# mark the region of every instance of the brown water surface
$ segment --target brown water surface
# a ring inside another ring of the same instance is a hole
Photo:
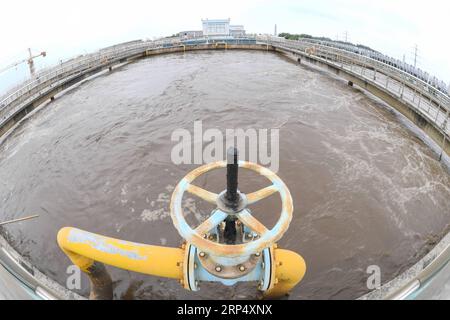
[[[178,246],[181,240],[173,226],[169,214],[169,199],[175,184],[196,165],[174,165],[171,161],[171,133],[179,127],[192,131],[194,120],[203,120],[204,128],[280,128],[280,176],[291,190],[295,208],[293,221],[279,246],[301,253],[307,262],[308,270],[303,282],[292,292],[291,299],[355,298],[366,292],[367,266],[375,264],[381,266],[383,283],[413,264],[440,237],[450,220],[450,177],[432,151],[403,124],[395,113],[378,101],[326,74],[298,66],[272,53],[236,51],[232,52],[207,52],[160,56],[140,61],[84,84],[64,95],[23,122],[0,147],[0,220],[35,214],[42,215],[39,219],[5,227],[3,231],[17,249],[48,275],[65,284],[69,261],[56,245],[56,233],[62,226],[72,226],[118,238],[157,245]],[[256,296],[256,289],[248,284],[227,288],[217,284],[204,285],[198,293],[186,292],[176,281],[144,276],[110,268],[116,282],[116,298],[247,298]],[[254,215],[270,225],[278,217],[279,203],[271,198],[253,208]],[[211,208],[195,197],[187,197],[184,202],[190,219],[198,223],[207,217]],[[199,181],[199,186],[220,192],[225,186],[225,172],[216,172]],[[250,192],[265,186],[264,181],[248,173],[241,173],[240,178],[241,191]],[[82,293],[87,293],[87,284],[84,280]]]

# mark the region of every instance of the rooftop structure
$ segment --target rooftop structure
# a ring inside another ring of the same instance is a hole
[[[192,39],[205,37],[209,38],[220,37],[231,37],[240,38],[245,36],[245,30],[243,25],[230,25],[230,18],[226,19],[202,19],[202,30],[195,30],[183,31],[179,32],[179,37],[182,39]]]
[[[203,20],[202,18],[202,21],[203,35],[208,36],[226,36],[230,35],[230,19],[213,19],[211,20],[207,19]]]
[[[241,37],[245,36],[245,30],[243,25],[230,25],[229,27],[230,35],[234,37]]]

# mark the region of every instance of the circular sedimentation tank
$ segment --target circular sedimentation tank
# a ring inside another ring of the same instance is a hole
[[[4,227],[1,231],[15,248],[45,274],[64,285],[69,261],[56,244],[55,237],[61,227],[72,226],[117,238],[157,245],[178,246],[182,240],[172,225],[169,212],[170,196],[178,181],[198,165],[176,165],[171,161],[172,131],[182,128],[193,132],[195,121],[202,120],[203,129],[217,128],[223,132],[228,128],[257,129],[278,128],[280,133],[279,175],[291,190],[295,209],[291,226],[278,245],[302,254],[308,265],[306,276],[290,295],[291,299],[317,299],[356,298],[367,293],[367,266],[380,265],[383,284],[407,269],[425,255],[448,230],[450,214],[450,177],[445,166],[422,140],[420,130],[398,113],[376,98],[325,72],[296,64],[283,56],[267,52],[235,51],[204,52],[155,56],[130,64],[71,89],[47,106],[39,109],[19,123],[2,141],[0,148],[0,186],[2,219],[19,217],[26,214],[40,214],[39,219],[29,223]],[[135,274],[110,268],[115,284],[115,297],[144,299],[197,298],[256,298],[254,286],[243,284],[227,288],[218,284],[204,284],[199,292],[187,292],[175,281]],[[210,214],[212,207],[193,196],[185,197],[183,205],[190,221],[197,225]],[[279,200],[274,196],[253,207],[254,214],[270,227],[278,217]],[[201,179],[199,186],[217,192],[223,191],[225,184],[225,172],[219,170]],[[239,185],[243,192],[251,192],[266,186],[264,179],[242,172]],[[87,283],[78,293],[88,295]]]

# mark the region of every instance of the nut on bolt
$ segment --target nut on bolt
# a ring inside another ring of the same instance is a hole
[[[265,281],[261,280],[258,286],[258,289],[261,290],[262,290],[264,283],[264,282]]]
[[[242,273],[243,272],[246,270],[245,266],[241,265],[240,264],[239,269]]]
[[[202,257],[202,258],[206,256],[206,253],[202,251],[202,252],[199,253],[199,256]]]
[[[218,265],[218,266],[215,267],[215,271],[217,272],[221,272],[222,271],[222,267]]]

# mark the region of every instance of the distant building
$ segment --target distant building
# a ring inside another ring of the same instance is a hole
[[[230,25],[230,19],[202,19],[202,30],[200,31],[196,30],[184,31],[179,32],[179,37],[182,39],[192,39],[206,37],[210,38],[221,37],[244,37],[246,33],[243,25]]]
[[[179,32],[179,36],[184,39],[188,39],[197,38],[203,37],[203,31],[199,30],[201,31],[183,31]]]
[[[226,36],[230,35],[230,19],[215,19],[211,20],[207,19],[203,20],[202,18],[203,35],[206,36]]]
[[[234,37],[244,37],[245,35],[245,30],[243,25],[230,25],[229,27],[230,35]]]

